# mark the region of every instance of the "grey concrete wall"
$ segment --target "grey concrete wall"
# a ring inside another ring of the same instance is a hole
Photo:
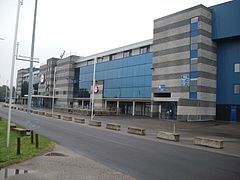
[[[154,22],[153,55],[152,87],[152,94],[159,92],[159,84],[165,84],[166,88],[166,92],[171,92],[171,97],[167,99],[169,101],[178,101],[177,115],[179,120],[188,120],[190,119],[195,120],[214,119],[215,115],[216,93],[216,45],[211,39],[211,11],[207,8],[201,5],[199,5],[162,18],[156,19]],[[199,17],[198,30],[198,36],[194,39],[198,45],[198,58],[197,71],[199,72],[199,76],[197,79],[197,87],[198,97],[195,101],[198,103],[188,103],[193,101],[189,99],[189,87],[183,87],[180,77],[184,74],[189,74],[190,70],[190,47],[191,43],[190,32],[190,28],[191,18]],[[159,102],[160,104],[161,102],[161,98],[152,98]],[[162,99],[162,101],[166,101],[166,97]],[[158,109],[154,108],[157,112]]]
[[[55,106],[58,107],[71,107],[71,105],[73,102],[73,85],[74,75],[75,61],[80,57],[76,56],[69,56],[69,57],[62,59],[61,59],[57,62],[56,75],[56,90],[55,94],[56,100]]]

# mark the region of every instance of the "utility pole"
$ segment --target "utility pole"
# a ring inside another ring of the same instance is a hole
[[[37,12],[37,6],[38,0],[35,0],[35,6],[34,15],[33,24],[32,39],[31,50],[31,54],[30,59],[31,57],[29,72],[29,78],[28,95],[28,107],[27,109],[29,118],[30,120],[30,112],[32,99],[33,85],[33,69],[34,53],[35,37],[36,20]]]
[[[22,1],[20,0],[18,0],[17,11],[16,17],[15,32],[13,45],[12,58],[11,74],[10,83],[10,88],[9,107],[8,118],[7,135],[7,147],[9,147],[10,133],[11,114],[12,97],[13,80],[14,76],[14,70],[16,54],[16,45],[17,41],[18,27],[19,17],[20,11],[20,7],[22,3]]]

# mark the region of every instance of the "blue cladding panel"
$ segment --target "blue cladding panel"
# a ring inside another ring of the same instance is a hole
[[[197,99],[197,92],[190,92],[189,94],[189,98],[192,99]]]
[[[239,24],[240,18],[240,2],[239,0],[236,0],[210,7],[212,10],[212,33],[213,31],[212,38],[215,39],[220,39],[228,37],[239,36],[240,36],[240,22]]]
[[[198,50],[191,50],[190,54],[190,58],[197,58],[198,56]]]
[[[198,35],[198,30],[193,30],[195,31],[191,31],[191,37],[194,37]]]
[[[129,57],[105,62],[97,63],[96,68],[96,80],[104,80],[104,97],[109,98],[150,98],[151,96],[152,74],[151,70],[152,66],[152,53],[146,53],[141,55],[133,56]],[[93,65],[88,65],[90,66],[85,66],[80,68],[80,83],[79,85],[80,89],[87,89],[88,92],[92,83],[92,79]]]
[[[196,71],[191,71],[190,74],[190,79],[193,79],[198,77],[198,72]]]
[[[232,39],[227,39],[220,41],[217,42],[217,48],[218,46],[217,53],[217,104],[240,104],[240,95],[237,95],[232,92],[234,92],[233,88],[233,84],[239,84],[240,82],[240,73],[235,73],[234,70],[234,64],[238,62],[240,62],[240,38],[236,38]]]

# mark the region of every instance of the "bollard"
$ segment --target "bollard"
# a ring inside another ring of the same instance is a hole
[[[19,137],[17,137],[17,155],[20,155],[21,142],[21,138]]]
[[[39,147],[39,143],[38,134],[35,134],[36,147],[37,149]]]
[[[31,144],[34,144],[34,133],[32,129],[31,132]]]

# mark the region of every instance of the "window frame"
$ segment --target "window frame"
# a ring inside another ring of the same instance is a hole
[[[236,73],[240,73],[240,62],[236,62],[235,64],[234,62],[234,72]],[[236,65],[238,65],[238,72],[237,70],[236,66],[237,67]]]
[[[240,95],[240,83],[236,84],[233,84],[233,94],[236,95]],[[238,92],[235,92],[235,85],[237,87],[238,85]]]

